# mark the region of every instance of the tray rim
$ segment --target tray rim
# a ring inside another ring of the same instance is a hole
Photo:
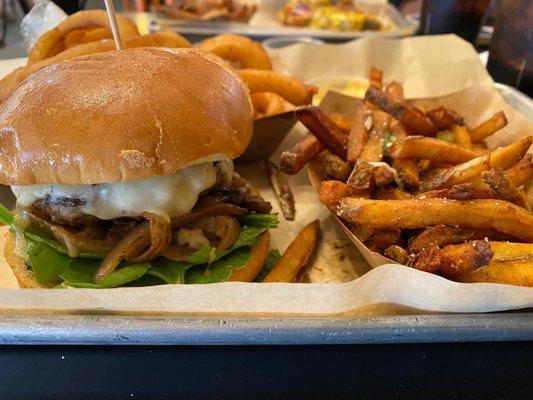
[[[25,315],[0,315],[0,345],[48,345],[52,344],[73,345],[311,345],[344,344],[413,343],[468,342],[497,341],[527,341],[533,339],[533,312],[516,312],[514,313],[388,316],[342,317],[164,317],[141,317],[98,315],[53,315],[45,316]]]

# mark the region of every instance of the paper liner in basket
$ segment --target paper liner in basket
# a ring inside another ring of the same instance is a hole
[[[508,105],[500,94],[494,90],[475,86],[450,95],[431,99],[420,99],[409,101],[414,105],[431,108],[442,105],[455,111],[464,117],[466,124],[471,127],[476,126],[498,111],[504,111],[508,120],[508,125],[487,139],[487,145],[491,149],[506,145],[533,134],[533,123],[525,116],[521,114]],[[328,92],[319,106],[327,113],[334,112],[352,116],[355,108],[360,101],[359,99],[334,92]],[[349,238],[373,269],[384,264],[396,263],[396,262],[368,249],[342,222],[339,218],[335,217]],[[320,165],[316,161],[309,164],[308,172],[309,180],[318,193],[320,189],[320,185],[324,178]],[[530,188],[528,195],[533,198],[533,188]],[[533,151],[533,146],[529,151]]]

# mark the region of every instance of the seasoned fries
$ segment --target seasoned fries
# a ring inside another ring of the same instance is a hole
[[[421,136],[407,136],[406,138],[398,140],[388,149],[393,158],[414,159],[428,159],[437,163],[450,164],[454,165],[468,161],[476,157],[476,153],[473,151],[452,143],[449,143],[439,139]]]
[[[492,116],[490,119],[484,122],[475,128],[473,130],[471,135],[474,142],[479,142],[483,140],[494,133],[507,125],[507,119],[504,113],[500,111]]]
[[[282,153],[280,160],[280,168],[282,172],[291,175],[297,174],[306,164],[308,162],[321,152],[324,148],[320,141],[312,134],[308,134],[289,150]]]
[[[320,222],[317,220],[305,226],[302,230],[290,244],[278,262],[262,282],[294,282],[300,280],[309,261],[312,257],[317,240],[320,228]]]
[[[320,201],[345,222],[349,231],[370,250],[378,252],[399,263],[459,281],[483,281],[533,285],[533,215],[530,202],[525,193],[533,177],[533,156],[527,153],[533,142],[533,135],[493,150],[488,149],[483,140],[507,124],[506,116],[501,111],[474,129],[466,125],[462,116],[444,105],[422,110],[404,100],[402,84],[395,82],[383,84],[381,73],[373,68],[364,101],[357,104],[348,135],[346,120],[333,116],[338,126],[314,110],[305,109],[309,121],[305,124],[326,149],[313,161],[314,165],[321,165],[324,179],[319,196]],[[328,150],[335,155],[327,162]]]
[[[397,228],[416,229],[439,224],[476,228],[492,228],[528,242],[533,242],[533,213],[506,201],[486,199],[463,201],[444,199],[385,200],[346,198],[338,202],[337,215],[348,222],[380,228]]]

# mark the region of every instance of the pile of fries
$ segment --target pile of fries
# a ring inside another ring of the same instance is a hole
[[[402,85],[395,81],[383,86],[381,71],[373,68],[370,73],[370,85],[353,118],[324,114],[317,106],[297,109],[298,118],[311,132],[292,148],[282,154],[280,164],[282,172],[295,175],[309,160],[319,164],[325,176],[320,192],[320,201],[341,218],[352,233],[371,250],[382,254],[398,263],[463,282],[497,282],[533,286],[533,214],[525,189],[533,177],[533,162],[528,150],[533,142],[532,135],[509,145],[490,151],[483,141],[506,125],[507,121],[503,111],[476,127],[467,127],[462,117],[452,110],[444,107],[423,110],[410,105],[404,98]]]

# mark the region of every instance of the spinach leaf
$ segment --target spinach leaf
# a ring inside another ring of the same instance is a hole
[[[50,283],[59,281],[61,275],[69,266],[70,258],[66,255],[58,252],[52,248],[41,242],[28,242],[28,243],[25,249],[31,267],[36,280],[40,283]]]

